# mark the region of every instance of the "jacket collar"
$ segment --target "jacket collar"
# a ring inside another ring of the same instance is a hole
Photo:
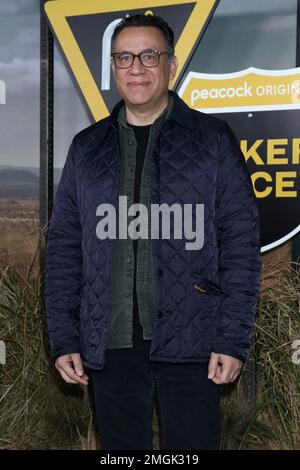
[[[173,108],[167,119],[168,121],[173,119],[178,122],[182,126],[187,127],[193,129],[193,122],[191,110],[178,95],[175,91],[169,90],[169,95],[174,98],[174,103]],[[118,118],[120,109],[125,105],[123,98],[115,105],[109,117],[109,124],[115,127],[119,126],[118,125]]]

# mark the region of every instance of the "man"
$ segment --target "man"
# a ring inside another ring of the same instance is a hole
[[[174,78],[177,68],[172,31],[165,21],[155,15],[134,15],[126,18],[116,27],[112,39],[112,68],[116,85],[123,99],[115,107],[110,116],[90,126],[75,136],[69,151],[56,197],[49,229],[46,263],[46,303],[49,332],[56,368],[67,383],[87,385],[91,379],[101,443],[104,449],[152,449],[153,392],[156,387],[160,405],[164,449],[217,449],[219,440],[220,385],[232,382],[237,378],[248,354],[259,289],[260,261],[258,210],[245,160],[229,127],[220,119],[189,109],[176,94],[168,90],[169,81]],[[125,217],[117,196],[127,196],[128,207],[139,202],[149,211],[153,204],[204,205],[204,240],[201,249],[187,249],[184,238],[173,237],[177,222],[171,222],[171,236],[151,238],[100,237],[102,204],[111,204],[116,208],[118,229]]]

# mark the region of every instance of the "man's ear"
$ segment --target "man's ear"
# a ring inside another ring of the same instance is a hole
[[[173,56],[172,61],[170,67],[170,71],[169,78],[170,82],[175,76],[177,71],[178,65],[178,61],[176,56]]]
[[[114,80],[115,78],[115,65],[113,61],[113,59],[110,60],[112,61],[110,61],[113,74]]]

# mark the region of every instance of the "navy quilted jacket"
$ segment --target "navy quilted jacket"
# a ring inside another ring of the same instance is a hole
[[[150,354],[150,360],[173,362],[203,362],[209,360],[211,352],[227,354],[245,361],[248,353],[258,297],[261,260],[260,251],[258,209],[246,163],[232,132],[224,121],[189,108],[174,92],[170,92],[174,97],[174,109],[169,118],[163,125],[150,162],[151,188],[151,203],[171,205],[175,203],[204,204],[204,246],[198,250],[185,250],[186,239],[152,239],[155,270],[157,304]],[[111,276],[113,239],[102,240],[96,236],[96,226],[100,219],[96,214],[97,205],[104,203],[117,204],[120,161],[117,116],[123,101],[119,101],[110,116],[77,133],[72,141],[57,192],[49,228],[46,255],[46,285],[45,296],[49,337],[54,358],[80,351],[84,365],[97,369],[103,369],[111,310]],[[196,289],[194,283],[202,288],[203,293]]]

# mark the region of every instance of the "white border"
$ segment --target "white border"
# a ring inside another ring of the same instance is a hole
[[[300,104],[285,104],[281,105],[272,105],[250,106],[233,107],[221,108],[191,108],[197,111],[202,112],[209,114],[214,113],[229,113],[240,112],[263,111],[268,111],[287,110],[291,110],[300,109]]]
[[[287,241],[295,235],[300,232],[300,225],[297,226],[299,227],[297,227],[288,234],[286,235],[280,239],[274,242],[269,244],[262,247],[261,248],[261,253],[268,251],[282,244]]]

